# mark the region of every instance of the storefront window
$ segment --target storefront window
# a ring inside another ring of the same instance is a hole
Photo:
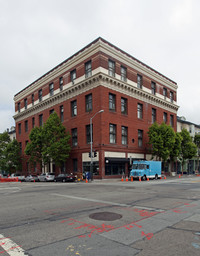
[[[93,161],[93,175],[99,175],[99,162],[95,161],[94,163]],[[90,172],[90,162],[83,162],[83,173],[86,172]]]
[[[105,175],[123,175],[121,174],[125,173],[125,163],[115,163],[109,162],[111,163],[106,163],[105,168]]]

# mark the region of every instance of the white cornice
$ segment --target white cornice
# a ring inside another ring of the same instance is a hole
[[[156,82],[160,83],[174,90],[177,90],[178,86],[174,83],[168,79],[164,76],[160,74],[144,64],[128,56],[127,55],[116,48],[109,45],[101,41],[100,47],[102,52],[103,52],[114,58],[119,60],[121,62],[134,69],[140,73],[152,79]]]
[[[66,72],[75,67],[78,67],[86,59],[93,55],[99,51],[101,51],[116,59],[140,73],[161,84],[173,90],[177,90],[178,86],[174,83],[149,67],[142,63],[129,56],[116,47],[110,45],[110,44],[106,43],[100,39],[83,50],[76,54],[53,69],[45,75],[35,82],[33,83],[17,94],[15,95],[14,100],[15,102],[20,100],[35,92],[40,88],[54,80],[62,75]]]
[[[16,122],[23,120],[27,118],[52,107],[58,104],[62,104],[63,102],[94,88],[99,86],[103,86],[110,89],[124,94],[134,98],[153,105],[164,109],[176,114],[178,109],[177,105],[166,101],[156,96],[144,91],[137,88],[133,86],[116,79],[116,78],[108,76],[101,72],[98,73],[88,78],[83,81],[77,82],[68,87],[62,91],[58,93],[53,96],[49,97],[36,105],[31,106],[27,109],[22,112],[15,114],[14,118]]]

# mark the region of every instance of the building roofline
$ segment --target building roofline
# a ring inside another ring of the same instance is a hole
[[[56,69],[60,66],[67,62],[74,57],[88,48],[93,44],[100,40],[105,43],[119,51],[123,54],[127,55],[126,56],[143,65],[154,72],[168,80],[176,85],[177,85],[177,83],[165,76],[156,70],[152,68],[146,64],[129,54],[111,43],[101,37],[98,37],[90,43],[88,44],[84,47],[68,58],[63,61],[47,72],[30,84],[20,91],[14,95],[14,97],[18,95],[29,87],[31,86]]]
[[[193,125],[199,128],[200,128],[200,125],[190,122],[191,121],[182,120],[181,117],[177,116],[177,122],[184,123],[189,125]]]

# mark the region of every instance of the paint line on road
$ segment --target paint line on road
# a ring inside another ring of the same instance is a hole
[[[0,250],[0,254],[2,254],[6,252],[8,255],[13,256],[23,256],[27,255],[24,250],[20,246],[13,242],[10,238],[6,237],[4,237],[1,233],[0,236],[0,246],[5,250],[1,251]]]
[[[52,193],[52,195],[62,197],[74,199],[86,201],[90,201],[92,202],[106,204],[118,206],[123,207],[129,207],[138,208],[142,209],[155,211],[159,212],[163,212],[165,210],[161,209],[157,209],[143,206],[138,206],[134,205],[134,206],[126,204],[117,203],[108,201],[94,199],[78,197],[73,196],[65,195],[54,193]]]
[[[0,190],[7,190],[5,189],[10,190],[16,189],[21,190],[21,188],[17,187],[12,187],[10,188],[0,188]]]
[[[100,200],[87,198],[77,197],[73,196],[65,195],[54,193],[52,193],[52,195],[62,197],[74,199],[85,201],[89,201],[99,203],[113,205],[121,206],[126,207],[131,207],[130,205],[117,203],[113,202]]]

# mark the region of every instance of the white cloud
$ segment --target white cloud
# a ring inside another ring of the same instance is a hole
[[[173,10],[170,19],[171,24],[177,28],[178,29],[185,30],[185,26],[191,25],[193,21],[193,9],[195,1],[191,0],[183,0],[181,1],[175,1],[174,4]]]
[[[55,66],[67,58],[99,36],[103,37],[107,40],[178,83],[178,103],[180,107],[180,113],[193,122],[200,123],[197,112],[200,107],[198,96],[199,81],[200,37],[199,32],[200,20],[199,10],[200,6],[200,0],[170,0],[166,1],[154,0],[83,0],[39,0],[10,0],[6,1],[0,0],[0,32],[1,36],[0,47],[1,60],[0,65],[0,117],[2,121],[0,132],[13,124],[14,107],[13,96],[18,92]]]

